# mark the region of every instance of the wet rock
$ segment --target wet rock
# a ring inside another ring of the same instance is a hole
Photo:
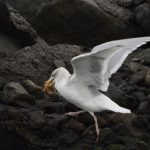
[[[141,68],[140,64],[139,64],[135,62],[130,62],[129,67],[131,72],[134,73],[138,72],[140,69]]]
[[[29,94],[24,88],[24,87],[19,84],[20,83],[13,82],[9,82],[11,83],[7,83],[4,88],[3,90],[2,97],[2,101],[8,104],[15,105],[22,107],[30,107],[34,105],[34,100],[32,96],[30,95]]]
[[[58,59],[54,60],[54,64],[56,68],[62,67],[66,68],[65,63],[61,60],[56,60]]]
[[[46,122],[46,118],[44,116],[43,111],[33,111],[30,118],[29,122],[28,122],[31,127],[35,129],[38,129],[42,127]]]
[[[44,97],[44,95],[42,87],[39,86],[34,83],[30,80],[25,80],[25,82],[24,80],[22,84],[26,90],[32,95],[33,95],[38,99],[40,99]]]
[[[148,70],[147,70],[145,78],[145,85],[150,86],[150,69]]]

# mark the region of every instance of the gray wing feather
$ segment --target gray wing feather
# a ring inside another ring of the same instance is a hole
[[[71,61],[74,71],[73,77],[74,75],[75,77],[89,86],[90,85],[94,86],[98,89],[102,90],[103,91],[107,91],[109,84],[109,79],[113,73],[115,73],[119,68],[122,64],[123,62],[130,53],[135,50],[142,45],[149,41],[150,41],[150,37],[143,37],[141,38],[126,39],[122,40],[108,42],[97,46],[93,48],[91,53],[87,53],[74,57]]]

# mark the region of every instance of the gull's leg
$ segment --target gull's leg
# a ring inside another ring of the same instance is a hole
[[[74,116],[78,115],[87,111],[83,110],[82,111],[72,112],[65,113],[67,114],[65,115]]]
[[[98,126],[98,123],[97,118],[94,113],[95,112],[89,112],[94,119],[96,129],[97,139],[96,137],[96,142],[98,142],[99,138],[99,134],[100,130]]]

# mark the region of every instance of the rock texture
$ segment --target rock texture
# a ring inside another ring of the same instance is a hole
[[[150,16],[149,2],[142,0],[137,1],[131,0],[76,0],[72,1],[68,0],[54,0],[50,1],[46,0],[38,0],[34,2],[30,0],[24,0],[23,2],[18,0],[8,0],[10,4],[16,8],[23,16],[25,16],[38,32],[49,44],[66,43],[72,44],[89,46],[91,47],[97,44],[111,40],[130,37],[145,35],[149,35],[149,26]]]
[[[50,46],[38,36],[35,30],[14,10],[8,5],[4,1],[0,0],[0,46],[4,48],[0,50],[0,149],[3,150],[59,150],[111,150],[150,150],[150,116],[149,105],[150,107],[149,69],[150,65],[149,60],[150,50],[149,45],[140,49],[128,57],[126,61],[120,69],[111,78],[110,86],[108,92],[106,94],[119,104],[132,110],[132,114],[122,114],[110,112],[102,112],[97,114],[99,125],[101,129],[99,142],[95,143],[96,136],[93,118],[87,113],[80,115],[77,117],[72,117],[65,115],[66,112],[80,110],[77,107],[67,102],[57,93],[54,95],[49,96],[43,93],[43,82],[48,79],[53,69],[60,66],[65,66],[71,73],[72,70],[70,62],[71,58],[84,52],[90,50],[90,48],[75,45],[61,44]],[[79,1],[78,3],[86,8],[92,5],[93,11],[98,7],[93,1]],[[49,6],[58,4],[64,3],[60,0],[58,1],[51,1]],[[126,5],[122,1],[116,3],[122,6]],[[128,7],[135,6],[130,4],[129,4]],[[42,1],[36,1],[35,4]],[[97,42],[95,38],[95,43]],[[77,1],[72,2],[76,3]]]

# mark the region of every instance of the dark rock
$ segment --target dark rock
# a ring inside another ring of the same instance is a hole
[[[140,141],[136,141],[138,142],[136,143],[138,147],[139,150],[144,150],[142,149],[146,150],[149,150],[149,145],[145,142],[141,140],[138,140]]]
[[[142,4],[137,6],[134,10],[135,20],[137,25],[142,28],[146,35],[148,35],[150,32],[149,33],[150,29],[149,25],[150,23],[150,18],[149,20],[150,16],[150,4],[147,2],[146,2]]]
[[[65,63],[61,60],[56,60],[58,59],[54,60],[54,64],[56,68],[62,67],[66,68]]]
[[[145,78],[145,85],[150,86],[150,69],[148,70],[147,70]]]
[[[44,112],[49,114],[54,113],[63,113],[64,111],[64,104],[59,102],[49,102],[42,100],[44,101],[37,102],[36,105],[40,107]]]
[[[0,77],[0,90],[3,90],[3,88],[6,83],[7,82],[4,78]]]
[[[123,145],[119,144],[110,144],[112,145],[108,146],[107,150],[125,150],[127,148]]]
[[[45,127],[44,125],[44,128],[42,130],[43,133],[52,133],[50,134],[55,133],[56,135],[57,130],[60,128],[63,123],[67,121],[67,116],[65,115],[49,114],[46,114],[46,118],[47,122]]]
[[[131,72],[134,73],[138,72],[140,69],[141,68],[140,64],[139,64],[135,62],[130,62],[129,67]]]
[[[149,110],[150,105],[150,102],[148,101],[144,101],[142,102],[141,102],[138,108],[138,111],[145,114],[145,113],[148,114],[150,113],[150,108]]]
[[[142,4],[145,0],[132,0],[134,5],[138,5]]]
[[[124,8],[124,6],[128,6],[132,5],[132,0],[126,0],[125,2],[121,0],[113,1],[105,1],[95,0],[97,1],[87,0],[84,1],[80,0],[76,1],[60,0],[59,1],[55,0],[51,1],[45,0],[38,0],[35,2],[31,2],[31,0],[26,0],[22,2],[18,0],[13,1],[9,0],[7,1],[31,22],[31,24],[35,27],[38,32],[47,42],[51,44],[64,43],[68,43],[72,44],[93,46],[100,43],[114,39],[118,39],[141,34],[141,31],[129,20],[133,20],[133,12],[128,9]],[[117,5],[120,1],[121,6]],[[50,13],[50,16],[45,15]]]
[[[139,91],[135,92],[132,92],[132,95],[135,96],[136,99],[140,102],[144,101],[145,99],[145,94],[143,92]]]
[[[6,47],[4,48],[10,52],[13,51],[20,49],[21,46],[22,48],[27,45],[32,45],[36,42],[38,38],[37,34],[30,25],[30,24],[25,21],[19,14],[8,5],[7,4],[5,1],[1,1],[0,4],[0,9],[1,11],[0,16],[1,28],[0,32],[1,34],[2,32],[1,37],[5,42],[3,44],[5,43]],[[7,43],[9,44],[6,44]],[[13,47],[10,47],[11,46]]]
[[[15,105],[23,107],[32,107],[30,106],[34,105],[34,100],[32,96],[30,95],[29,94],[19,83],[11,82],[7,84],[6,84],[3,90],[2,97],[2,101],[8,104]]]
[[[142,64],[146,66],[150,66],[150,56],[147,56],[143,58],[142,63]]]
[[[80,133],[84,131],[85,129],[85,127],[83,123],[79,122],[74,119],[70,119],[70,120],[63,124],[63,128],[66,129],[70,129],[78,133]]]
[[[141,70],[141,71],[138,72],[133,75],[132,74],[131,80],[135,82],[136,83],[140,83],[144,81],[145,79],[145,77],[146,71]]]
[[[65,130],[60,137],[60,141],[63,142],[68,143],[66,144],[71,144],[77,140],[78,139],[78,135],[70,130]]]
[[[30,80],[24,80],[26,81],[22,81],[24,82],[22,83],[25,89],[32,95],[33,95],[38,99],[40,99],[44,97],[44,93],[43,92],[42,87],[39,86],[34,83]]]
[[[29,122],[28,122],[31,127],[35,129],[38,129],[42,127],[42,125],[43,127],[46,122],[46,118],[44,116],[43,111],[33,111],[30,118]]]
[[[150,103],[150,94],[146,97],[146,101],[149,101]]]
[[[132,0],[116,0],[117,4],[122,7],[126,7],[124,8],[129,7],[133,6],[133,4]]]

